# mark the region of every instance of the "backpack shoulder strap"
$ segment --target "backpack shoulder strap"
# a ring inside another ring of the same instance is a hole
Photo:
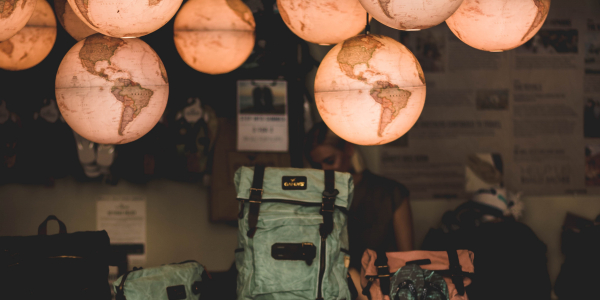
[[[457,291],[458,295],[464,295],[465,291],[465,288],[463,280],[463,275],[462,268],[459,262],[458,253],[457,255],[457,250],[447,250],[449,261],[449,268],[452,281]]]
[[[254,170],[252,186],[250,189],[249,210],[248,222],[249,228],[247,235],[248,237],[253,238],[255,234],[260,209],[260,205],[262,200],[263,188],[263,182],[264,178],[265,166],[255,166]]]
[[[335,172],[332,170],[324,170],[325,184],[325,189],[322,194],[322,204],[321,208],[320,213],[323,217],[323,222],[320,227],[320,233],[321,237],[327,237],[333,230],[334,225],[333,222],[333,215],[335,207],[335,201],[337,196],[339,192],[335,187]]]
[[[390,272],[388,264],[388,259],[384,250],[378,250],[377,253],[377,257],[375,261],[375,266],[377,270],[377,276],[379,280],[380,287],[383,295],[390,295]]]

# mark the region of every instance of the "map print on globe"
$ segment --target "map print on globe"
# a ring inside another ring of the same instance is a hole
[[[0,43],[0,68],[12,71],[23,70],[28,69],[35,66],[44,60],[51,51],[55,43],[57,35],[56,23],[53,11],[49,3],[44,0],[36,0],[38,2],[32,15],[25,26],[16,34],[9,39]]]
[[[4,41],[15,35],[18,31],[22,29],[33,14],[37,0],[0,0],[0,41]]]
[[[64,118],[72,129],[88,140],[103,144],[121,144],[133,141],[143,136],[153,128],[161,117],[166,107],[169,87],[166,72],[161,60],[151,47],[139,39],[125,39],[109,37],[99,34],[95,34],[75,44],[64,57],[59,67],[56,78],[56,97],[59,108]]]
[[[513,49],[525,43],[535,35],[542,26],[549,12],[551,0],[491,0],[485,1],[465,0],[455,14],[446,20],[447,25],[459,39],[470,46],[484,51],[499,52]]]
[[[175,14],[181,5],[183,0],[74,0],[68,0],[71,7],[77,16],[92,29],[98,32],[109,36],[118,37],[138,37],[146,35],[155,31],[167,23]]]
[[[54,0],[54,5],[56,12],[56,16],[60,23],[63,27],[75,40],[79,41],[97,32],[92,29],[82,21],[78,17],[73,10],[67,0]]]
[[[455,12],[459,7],[463,0],[364,0],[359,0],[365,9],[377,20],[383,24],[395,29],[404,30],[417,30],[426,29],[437,25],[443,22]]]
[[[376,145],[388,143],[405,134],[415,123],[423,108],[426,90],[424,74],[416,58],[406,47],[391,38],[378,35],[359,35],[335,46],[324,58],[317,72],[315,83],[315,99],[319,113],[329,128],[343,139],[359,145]]]

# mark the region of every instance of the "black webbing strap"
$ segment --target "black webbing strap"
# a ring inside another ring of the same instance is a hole
[[[356,299],[358,296],[358,291],[349,273],[347,273],[347,282],[349,290],[351,295],[351,299]]]
[[[334,223],[333,220],[333,215],[335,207],[335,201],[337,196],[339,192],[335,187],[335,172],[332,170],[324,170],[325,184],[325,189],[322,194],[322,204],[320,213],[323,217],[323,222],[320,227],[320,233],[321,237],[327,237],[333,230]]]
[[[249,206],[249,212],[248,221],[249,229],[246,235],[251,238],[255,235],[256,229],[258,222],[259,211],[262,198],[263,190],[263,180],[264,176],[265,166],[255,166],[254,171],[252,186],[250,189]]]
[[[465,288],[463,280],[463,274],[461,264],[460,266],[458,255],[456,250],[448,250],[449,266],[450,273],[452,281],[457,291],[458,295],[462,296],[465,292]]]
[[[375,266],[377,269],[377,276],[379,280],[380,287],[383,295],[390,295],[390,272],[388,264],[388,259],[386,255],[385,251],[377,251],[377,257],[375,261]]]
[[[122,279],[117,289],[115,297],[115,300],[126,300],[126,298],[124,294],[124,285],[127,277],[131,271],[130,271],[123,274]]]

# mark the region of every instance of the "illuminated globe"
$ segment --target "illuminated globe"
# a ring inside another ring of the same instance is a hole
[[[101,144],[121,144],[133,141],[141,137],[151,130],[160,119],[166,107],[169,89],[166,71],[161,60],[151,47],[139,39],[123,39],[94,34],[74,45],[67,53],[60,64],[56,77],[55,88],[57,103],[63,117],[73,130],[86,139]]]
[[[389,37],[369,34],[356,36],[336,45],[323,59],[317,71],[315,82],[315,99],[318,110],[323,120],[333,132],[347,141],[361,145],[378,145],[390,142],[405,134],[414,124],[420,115],[424,105],[426,90],[425,79],[419,63],[413,54],[403,45]]]
[[[411,31],[426,29],[437,25],[443,22],[457,10],[463,0],[360,0],[360,2],[366,10],[377,20],[383,24],[396,29]]]
[[[465,43],[472,47],[482,50],[494,52],[498,52],[513,49],[525,43],[535,35],[544,23],[550,7],[550,0],[465,0],[460,8],[446,22],[454,34]]]
[[[234,70],[244,63],[251,53],[254,46],[255,38],[254,32],[255,24],[251,10],[240,0],[190,0],[183,5],[174,22],[174,39],[177,50],[184,61],[191,67],[198,71],[209,74],[220,74],[229,72]]]
[[[67,0],[54,0],[54,5],[57,17],[59,21],[65,30],[75,39],[79,41],[90,35],[97,33],[77,17]]]
[[[283,20],[290,30],[303,39],[309,42],[317,44],[336,44],[358,34],[365,28],[366,22],[366,12],[358,0],[340,0],[336,1],[328,0],[318,0],[310,2],[303,0],[277,0],[277,6]]]
[[[9,39],[0,43],[0,68],[13,71],[28,69],[40,63],[49,54],[55,43],[57,32],[54,14],[50,5],[44,0],[38,0],[34,12],[28,22],[18,33]]]
[[[68,0],[71,7],[77,16],[92,29],[98,32],[109,36],[118,37],[138,37],[146,35],[155,31],[167,23],[175,14],[181,5],[183,0],[74,0]]]
[[[15,35],[19,31],[23,28],[34,12],[37,0],[0,0],[0,41],[4,41]]]

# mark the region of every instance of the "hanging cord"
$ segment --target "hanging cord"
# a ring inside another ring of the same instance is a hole
[[[366,21],[365,34],[370,34],[370,27],[369,18],[369,14],[367,11],[366,16]]]

